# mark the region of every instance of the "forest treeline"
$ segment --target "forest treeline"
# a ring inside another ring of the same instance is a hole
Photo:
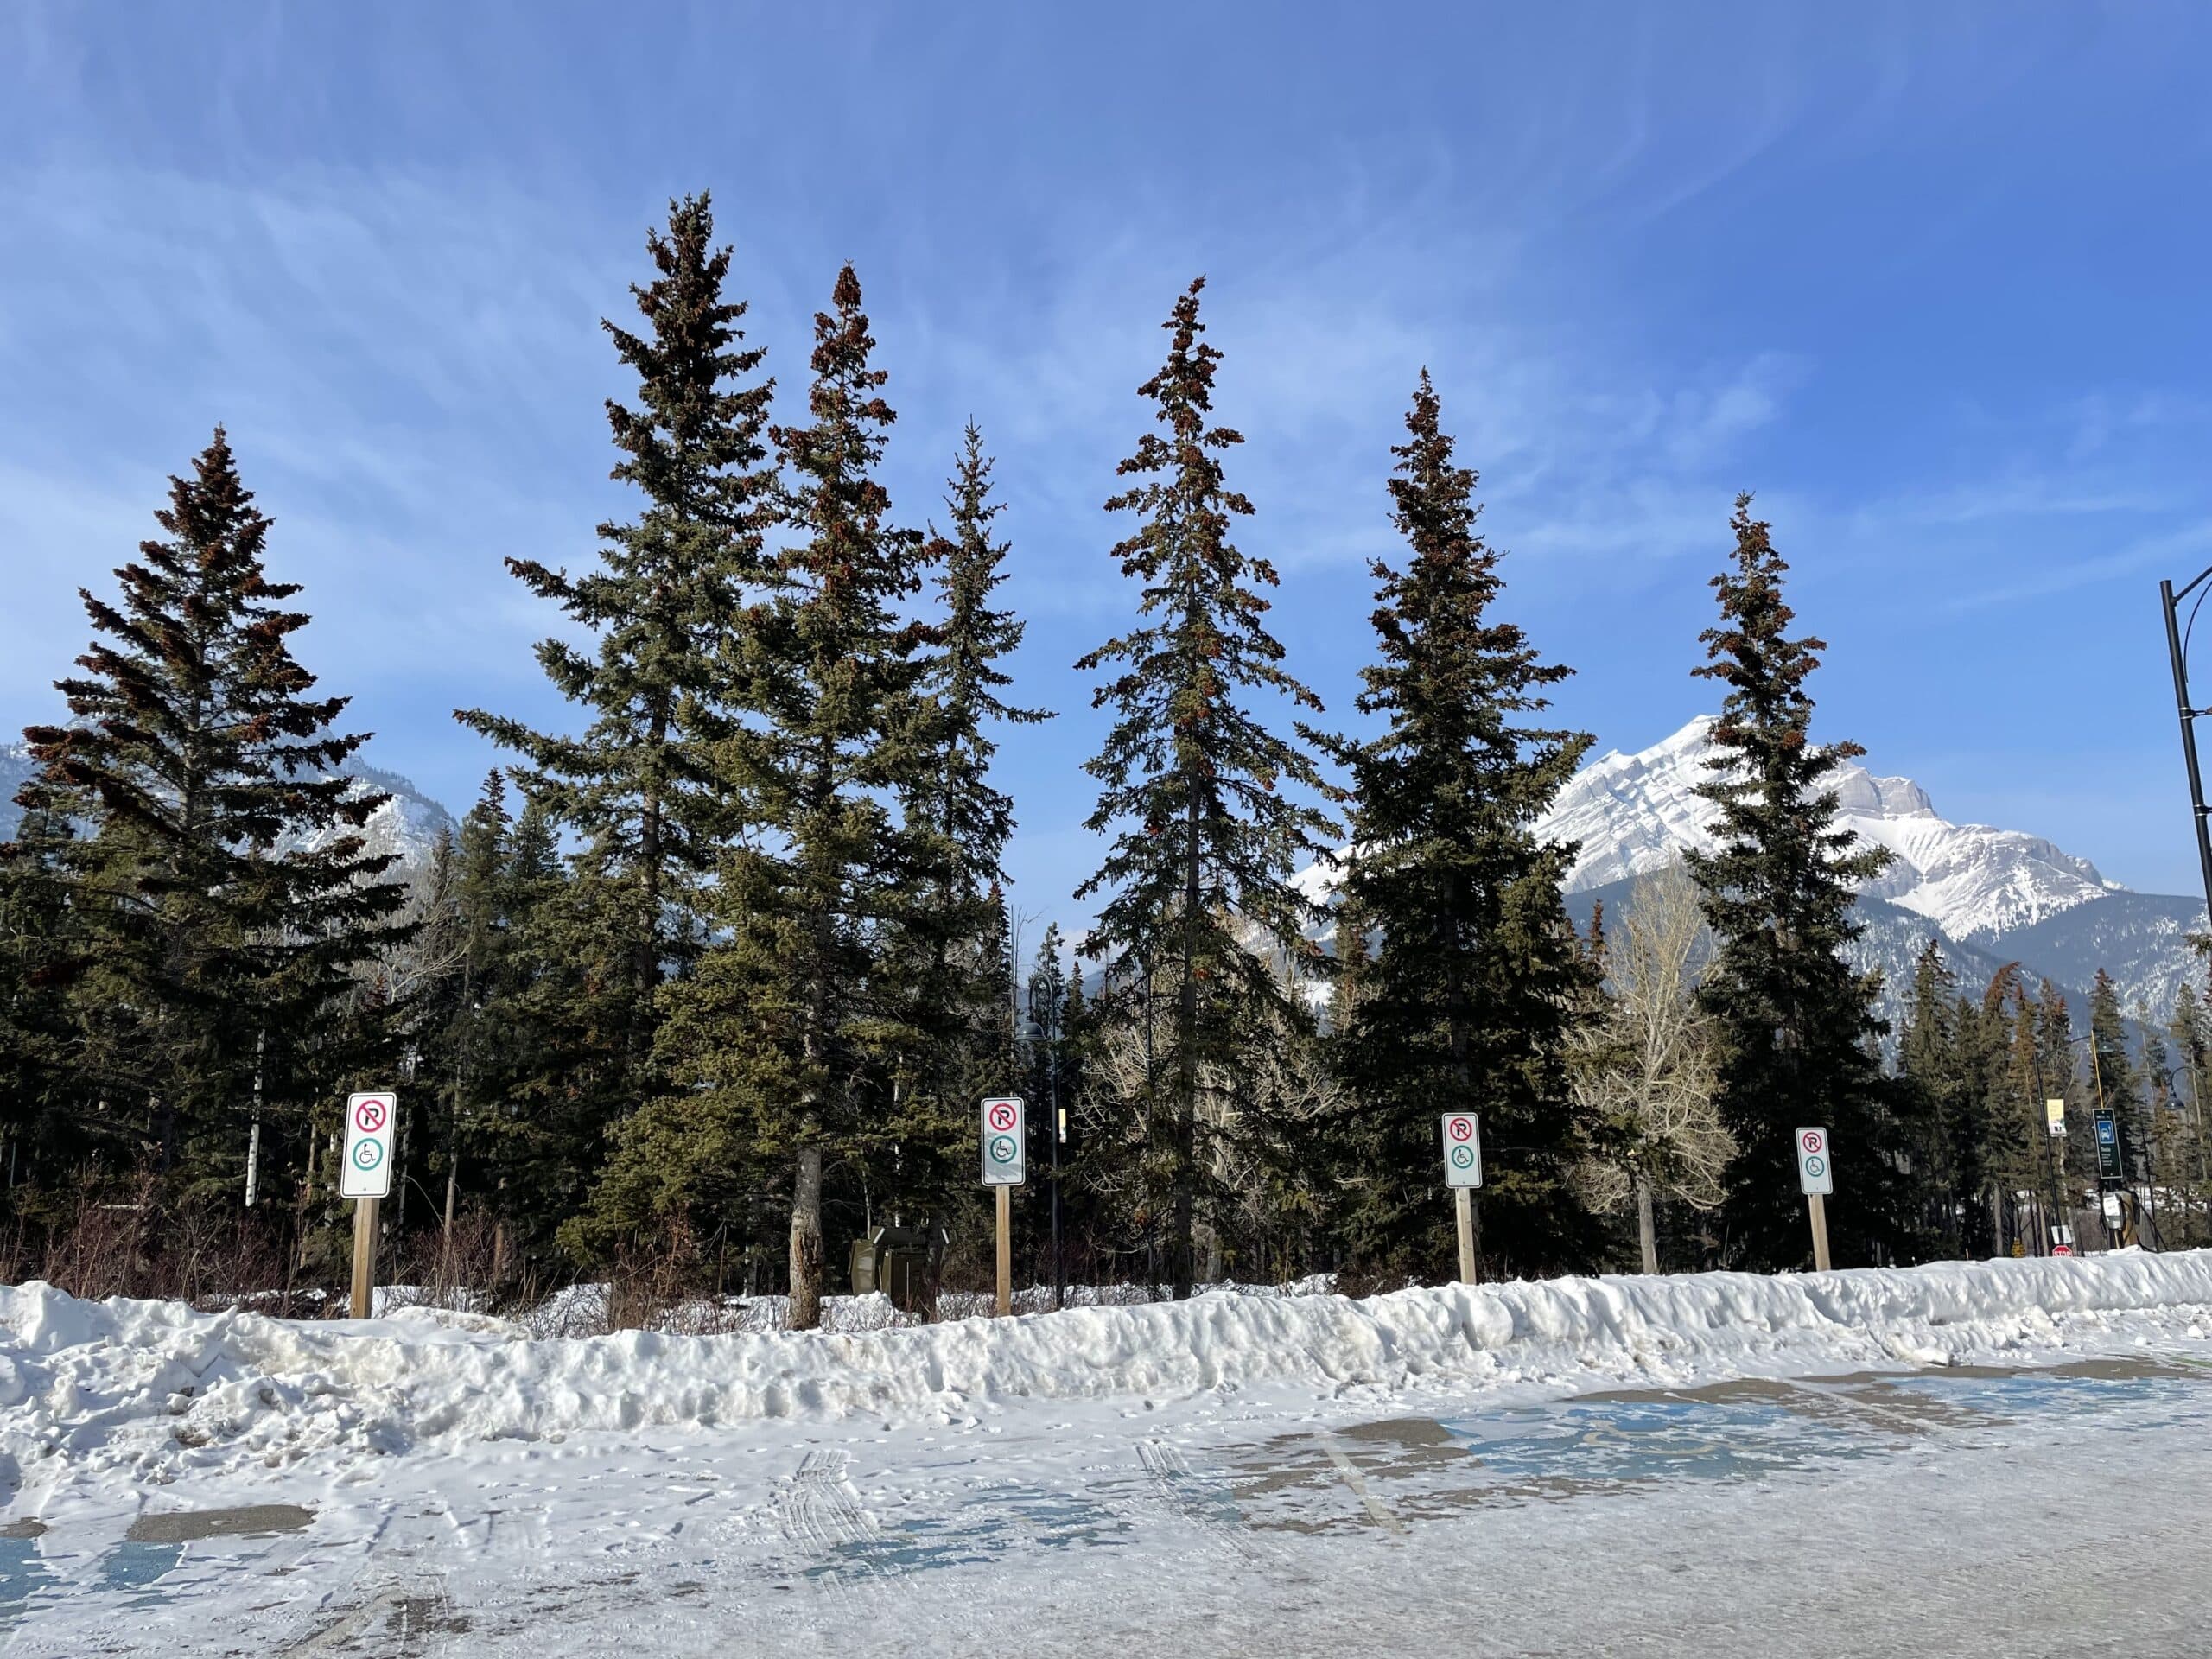
[[[1854,893],[1885,860],[1836,828],[1834,774],[1857,747],[1809,736],[1821,642],[1798,630],[1770,528],[1738,498],[1694,672],[1715,692],[1714,851],[1645,879],[1624,913],[1573,926],[1560,892],[1575,853],[1535,830],[1592,741],[1549,718],[1548,691],[1569,674],[1503,613],[1503,575],[1436,387],[1420,372],[1386,486],[1397,550],[1377,562],[1362,739],[1334,730],[1268,626],[1276,571],[1239,545],[1238,434],[1218,422],[1199,281],[1175,300],[1111,498],[1123,602],[1082,670],[1110,725],[1088,772],[1099,860],[1073,914],[1018,950],[1002,861],[1018,808],[992,770],[1006,728],[1034,721],[1006,670],[1024,629],[1001,593],[1010,560],[988,443],[974,424],[950,441],[942,503],[895,507],[880,477],[895,411],[855,271],[837,273],[786,425],[703,195],[672,203],[626,319],[605,327],[635,389],[606,410],[629,510],[579,569],[511,559],[512,575],[571,625],[537,656],[574,716],[550,732],[494,709],[458,711],[506,758],[411,885],[360,833],[384,798],[344,772],[362,739],[292,652],[302,598],[265,573],[269,528],[222,430],[191,464],[113,589],[84,594],[93,642],[59,683],[69,719],[26,731],[35,769],[0,861],[0,1122],[9,1271],[92,1281],[90,1237],[124,1241],[103,1285],[193,1294],[334,1282],[346,1238],[334,1173],[340,1103],[353,1088],[397,1086],[403,1112],[387,1238],[417,1263],[467,1249],[480,1292],[521,1295],[641,1261],[688,1289],[790,1293],[793,1324],[810,1326],[854,1236],[893,1221],[926,1233],[936,1280],[979,1276],[989,1226],[976,1170],[976,1102],[1008,1090],[1034,1102],[1030,1192],[1017,1206],[1024,1265],[1044,1280],[1042,1176],[1058,1113],[1067,1272],[1173,1287],[1338,1270],[1347,1285],[1449,1278],[1456,1260],[1437,1141],[1440,1113],[1478,1111],[1486,1149],[1478,1249],[1486,1276],[1663,1266],[1795,1268],[1811,1253],[1790,1131],[1824,1124],[1838,1151],[1830,1222],[1840,1265],[2045,1248],[2042,1221],[2075,1211],[2093,1177],[2083,1107],[2114,1108],[2145,1206],[2166,1203],[2165,1242],[2206,1233],[2202,1076],[2212,1011],[2195,989],[2170,1011],[2125,1010],[2101,975],[2082,1033],[2059,993],[2010,969],[1988,987],[1957,985],[1931,940],[1893,1033],[1851,956]],[[2074,1102],[2073,1136],[2045,1134],[2051,1097]]]

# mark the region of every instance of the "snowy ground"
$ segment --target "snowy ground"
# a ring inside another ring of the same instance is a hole
[[[39,1287],[0,1290],[0,1651],[10,1655],[536,1654],[1242,1653],[1535,1652],[2202,1654],[2212,1608],[2212,1252],[1783,1278],[1567,1281],[1374,1299],[1234,1297],[861,1334],[528,1341],[468,1319],[296,1325],[149,1304],[83,1304]]]

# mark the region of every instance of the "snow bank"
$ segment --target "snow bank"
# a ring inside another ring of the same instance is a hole
[[[1157,1399],[1271,1385],[1332,1395],[1360,1387],[1470,1389],[1599,1376],[1668,1381],[1719,1375],[1926,1363],[2136,1331],[2212,1330],[2212,1251],[1764,1277],[1738,1274],[1583,1279],[1406,1291],[1370,1299],[1214,1294],[1180,1304],[1114,1306],[874,1332],[683,1336],[632,1332],[589,1339],[531,1339],[421,1319],[290,1323],[245,1312],[200,1313],[174,1302],[81,1301],[41,1283],[0,1290],[0,1452],[29,1469],[56,1456],[84,1471],[126,1467],[144,1478],[330,1456],[341,1461],[473,1441],[782,1418],[968,1421],[986,1402],[1014,1397]]]

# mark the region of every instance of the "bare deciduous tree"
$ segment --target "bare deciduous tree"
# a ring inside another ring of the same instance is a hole
[[[1578,1172],[1586,1198],[1600,1213],[1616,1212],[1633,1198],[1637,1209],[1643,1270],[1657,1272],[1653,1198],[1662,1194],[1702,1211],[1718,1205],[1735,1146],[1715,1110],[1717,1077],[1712,1026],[1695,998],[1695,972],[1709,949],[1697,888],[1679,862],[1638,880],[1608,962],[1602,1011],[1577,1033],[1573,1084],[1577,1103],[1592,1111],[1602,1125],[1599,1150]]]

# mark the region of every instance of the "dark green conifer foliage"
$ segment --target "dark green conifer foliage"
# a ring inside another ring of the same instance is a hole
[[[69,1173],[86,1162],[96,1121],[85,1113],[72,1059],[72,1022],[67,978],[81,951],[74,933],[80,918],[72,905],[67,860],[76,838],[69,813],[40,779],[32,778],[16,797],[22,811],[13,841],[0,843],[0,1166],[6,1168],[7,1209],[18,1217],[36,1205],[32,1195],[66,1185]]]
[[[1956,995],[1956,978],[1932,938],[1917,959],[1898,1052],[1897,1084],[1893,1098],[1900,1143],[1891,1150],[1904,1165],[1897,1249],[1905,1260],[1956,1257],[1986,1239],[1983,1159],[1983,1020],[1976,1008]]]
[[[1810,1259],[1810,1237],[1791,1137],[1799,1124],[1826,1127],[1836,1148],[1836,1194],[1827,1207],[1837,1265],[1866,1265],[1891,1243],[1895,1189],[1883,1088],[1872,1046],[1885,1028],[1873,1010],[1878,982],[1853,970],[1843,952],[1863,928],[1853,912],[1856,888],[1888,862],[1881,849],[1855,849],[1849,831],[1837,828],[1834,771],[1864,750],[1849,741],[1815,746],[1808,734],[1814,704],[1807,683],[1825,642],[1788,633],[1795,615],[1783,595],[1786,566],[1743,494],[1731,522],[1737,540],[1732,568],[1713,579],[1723,620],[1701,636],[1709,660],[1692,671],[1727,688],[1713,738],[1720,749],[1702,793],[1717,806],[1715,851],[1689,855],[1717,946],[1700,992],[1719,1025],[1722,1051],[1719,1110],[1740,1149],[1721,1212],[1730,1265],[1761,1268],[1796,1268]]]
[[[2174,1005],[2165,1029],[2174,1074],[2172,1085],[2175,1108],[2183,1118],[2177,1133],[2182,1139],[2179,1178],[2188,1185],[2193,1204],[2179,1243],[2198,1245],[2212,1239],[2212,1214],[2206,1213],[2206,1205],[2212,1205],[2212,1114],[2209,1114],[2204,1089],[2208,1063],[2212,1065],[2212,1028],[2200,988],[2186,980],[2177,989]]]
[[[1306,931],[1319,921],[1318,907],[1289,878],[1337,830],[1324,810],[1291,795],[1327,796],[1305,727],[1297,742],[1270,731],[1243,697],[1251,693],[1319,711],[1319,700],[1281,666],[1283,650],[1263,626],[1274,569],[1230,541],[1231,523],[1254,509],[1226,483],[1219,454],[1242,436],[1210,422],[1217,351],[1200,340],[1199,279],[1177,302],[1165,326],[1172,342],[1166,365],[1140,389],[1163,430],[1145,435],[1117,471],[1133,482],[1105,505],[1138,521],[1112,551],[1124,575],[1141,582],[1140,625],[1078,661],[1079,671],[1111,670],[1093,699],[1116,716],[1101,753],[1085,765],[1102,789],[1089,830],[1114,836],[1103,864],[1077,896],[1109,895],[1084,950],[1092,958],[1116,958],[1101,997],[1118,1021],[1142,1020],[1140,1001],[1164,995],[1153,1099],[1131,1103],[1147,1125],[1161,1173],[1170,1277],[1179,1296],[1192,1287],[1204,1138],[1234,1112],[1233,1086],[1257,1031],[1304,1018],[1268,957],[1274,952],[1319,970]]]
[[[73,721],[26,729],[41,799],[78,803],[97,826],[91,836],[50,846],[75,914],[67,960],[45,968],[73,986],[74,1020],[70,1056],[85,1103],[104,1099],[106,1166],[143,1160],[208,1192],[243,1179],[257,1047],[276,1098],[301,1122],[323,1085],[348,1065],[338,1039],[352,972],[398,936],[404,888],[377,880],[393,861],[365,853],[359,829],[386,797],[358,791],[335,771],[366,739],[333,729],[348,700],[311,696],[315,679],[291,656],[289,639],[309,618],[284,605],[301,588],[268,580],[263,559],[270,524],[243,484],[220,428],[188,478],[172,478],[169,505],[156,516],[167,538],[142,543],[139,559],[119,569],[120,603],[82,594],[98,638],[79,663],[83,675],[59,682]]]
[[[1002,853],[1014,826],[1013,802],[990,779],[1000,726],[1041,722],[1050,713],[1011,705],[1003,696],[1012,679],[1000,664],[1020,646],[1025,624],[994,602],[1011,548],[994,536],[1002,504],[992,499],[991,461],[971,421],[948,488],[949,534],[932,537],[923,550],[938,599],[932,643],[899,740],[915,760],[903,805],[913,864],[910,899],[876,969],[918,1038],[917,1052],[901,1055],[896,1117],[884,1126],[900,1147],[899,1201],[912,1213],[944,1205],[972,1186],[973,1116],[979,1097],[1014,1088],[1008,1002],[1011,968],[1000,959],[1008,937]]]
[[[2148,1119],[2144,1099],[2139,1090],[2117,986],[2101,966],[2092,982],[2090,1004],[2091,1040],[2084,1046],[2091,1104],[2112,1109],[2120,1128],[2126,1179],[2133,1184],[2147,1180],[2151,1150]],[[2127,1226],[2137,1225],[2131,1206]]]
[[[818,1320],[823,1259],[821,1216],[824,1160],[853,1152],[880,1124],[879,1105],[899,1054],[918,1040],[874,973],[887,936],[908,918],[924,861],[889,804],[911,796],[919,769],[938,758],[911,718],[931,632],[902,614],[919,585],[920,535],[893,525],[889,496],[876,475],[894,413],[883,396],[859,283],[849,265],[839,272],[830,310],[817,315],[808,423],[774,432],[791,485],[784,518],[799,538],[780,556],[768,599],[731,643],[732,668],[758,718],[728,733],[716,747],[715,765],[752,823],[773,829],[726,851],[709,916],[726,938],[706,955],[693,982],[671,988],[660,1050],[678,1093],[623,1140],[601,1214],[626,1215],[650,1164],[686,1171],[657,1203],[715,1199],[739,1155],[779,1162],[790,1173],[792,1323],[805,1329]]]
[[[1456,465],[1436,392],[1423,372],[1390,484],[1395,526],[1409,550],[1404,569],[1376,561],[1379,661],[1364,670],[1358,709],[1388,722],[1371,741],[1340,745],[1357,802],[1345,867],[1338,947],[1358,994],[1344,1016],[1338,1048],[1351,1101],[1343,1137],[1347,1162],[1345,1240],[1357,1258],[1376,1268],[1447,1278],[1456,1267],[1449,1203],[1442,1185],[1439,1114],[1478,1111],[1489,1153],[1481,1207],[1483,1254],[1503,1271],[1530,1274],[1588,1262],[1598,1236],[1567,1181],[1582,1142],[1567,1076],[1567,1030],[1597,978],[1565,913],[1559,888],[1576,849],[1541,841],[1535,828],[1592,741],[1588,735],[1535,722],[1567,668],[1543,662],[1520,627],[1495,614],[1503,584],[1499,556],[1478,533],[1475,471]]]
[[[601,569],[575,575],[532,560],[509,559],[513,575],[596,637],[595,653],[549,638],[537,657],[554,686],[591,716],[580,737],[542,734],[513,719],[468,709],[456,717],[524,758],[519,777],[529,796],[549,803],[556,823],[582,838],[577,874],[592,891],[578,894],[610,965],[592,975],[603,1001],[598,1036],[619,1060],[604,1109],[617,1114],[635,1103],[653,1033],[652,993],[667,972],[681,972],[697,948],[698,888],[736,823],[710,749],[736,720],[738,700],[727,672],[727,642],[746,626],[747,603],[767,577],[763,532],[771,516],[775,480],[766,436],[772,381],[749,382],[765,353],[741,344],[744,303],[724,297],[731,250],[714,247],[711,203],[705,194],[671,203],[667,229],[646,238],[657,276],[632,290],[646,329],[635,334],[609,321],[602,324],[639,381],[636,408],[609,400],[606,409],[620,459],[610,474],[645,498],[636,519],[599,526]]]

